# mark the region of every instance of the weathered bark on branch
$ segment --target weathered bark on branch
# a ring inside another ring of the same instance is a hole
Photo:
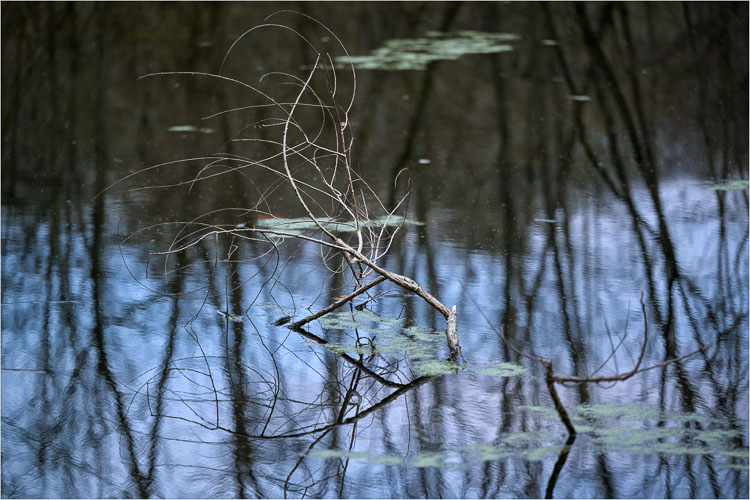
[[[284,121],[284,127],[282,135],[282,155],[284,174],[300,205],[306,212],[308,217],[338,248],[385,278],[397,285],[413,292],[439,311],[449,321],[446,331],[451,357],[455,362],[461,354],[455,327],[455,311],[451,312],[447,307],[410,278],[385,270],[376,263],[377,253],[370,259],[361,252],[363,248],[359,221],[359,212],[356,208],[356,199],[351,174],[351,170],[348,160],[344,160],[343,166],[348,176],[349,184],[354,202],[354,207],[349,207],[344,200],[337,198],[339,203],[353,218],[357,228],[358,245],[356,249],[337,237],[316,218],[306,201],[291,171],[288,161],[293,152],[288,145],[289,129],[293,122],[293,116],[302,97],[308,90],[311,81],[321,57],[318,52],[313,68],[302,85],[296,99],[290,108]],[[339,119],[335,121],[343,128],[346,124]]]
[[[454,305],[447,320],[446,335],[447,340],[450,352],[451,359],[454,363],[458,364],[459,357],[463,361],[465,361],[462,355],[457,333],[457,325],[456,306]]]
[[[386,279],[401,287],[414,293],[424,300],[442,314],[445,318],[447,322],[446,331],[446,336],[452,362],[458,363],[459,358],[463,360],[457,332],[457,322],[455,305],[451,311],[440,301],[424,289],[414,280],[405,276],[391,272],[381,267],[360,252],[356,250],[341,239],[337,238],[334,243],[339,247],[343,247],[344,251],[352,255],[360,262],[376,272]]]

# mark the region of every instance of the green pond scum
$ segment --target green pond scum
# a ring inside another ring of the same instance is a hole
[[[738,448],[736,442],[742,438],[742,431],[737,429],[715,428],[720,423],[696,414],[665,414],[644,405],[622,405],[605,403],[601,404],[580,406],[570,411],[579,432],[578,442],[584,442],[597,453],[613,453],[636,456],[657,455],[685,456],[712,455],[720,458],[716,463],[729,469],[748,470],[748,449]],[[322,458],[347,458],[360,460],[370,464],[396,465],[416,468],[431,467],[458,468],[473,463],[517,458],[531,462],[553,459],[564,449],[563,435],[555,436],[547,431],[502,433],[494,443],[470,444],[450,450],[425,452],[402,456],[329,449],[313,451],[313,455]],[[539,415],[554,419],[554,412],[544,407],[526,407],[521,410],[535,412]],[[696,423],[711,423],[703,428]]]
[[[413,369],[417,375],[424,376],[436,376],[445,375],[457,372],[460,368],[456,363],[448,360],[427,360],[414,363]]]
[[[424,37],[405,39],[395,39],[387,41],[384,45],[368,55],[345,57],[336,57],[336,64],[341,67],[353,63],[358,70],[387,70],[391,71],[406,70],[424,70],[430,62],[442,60],[454,60],[469,54],[489,54],[515,50],[513,43],[521,39],[519,35],[510,33],[493,33],[467,30],[447,33],[432,31],[427,32]]]
[[[725,461],[724,465],[734,468],[747,468],[748,452],[747,448],[738,448],[737,443],[741,441],[743,433],[740,427],[733,428],[726,422],[709,416],[696,413],[668,413],[644,404],[631,404],[601,403],[600,404],[582,405],[569,410],[570,416],[579,434],[589,435],[594,446],[601,452],[617,452],[635,455],[656,454],[681,455],[711,455],[744,460],[744,464]],[[552,421],[557,417],[551,408],[525,406],[523,410],[533,412]]]
[[[403,357],[410,359],[434,358],[445,341],[444,333],[418,326],[403,327],[405,320],[401,318],[384,318],[369,310],[344,311],[331,313],[318,319],[319,325],[325,330],[357,330],[360,342],[342,343],[326,343],[323,348],[338,354],[344,353],[371,354],[375,352]],[[428,374],[429,369],[426,365],[422,374]]]
[[[325,459],[354,459],[370,465],[402,466],[409,468],[461,468],[472,463],[518,458],[532,462],[540,461],[555,457],[562,450],[562,445],[555,444],[550,436],[544,433],[519,432],[504,434],[496,445],[482,444],[463,446],[454,450],[436,451],[413,453],[402,456],[391,454],[382,454],[349,450],[324,449],[312,451],[310,455]]]
[[[358,310],[352,311],[341,311],[328,314],[316,320],[324,330],[356,330],[359,341],[352,339],[351,343],[333,342],[322,344],[324,348],[336,354],[345,354],[371,355],[376,352],[404,358],[412,361],[412,369],[417,376],[437,376],[454,374],[458,371],[493,377],[513,377],[523,375],[528,369],[515,363],[503,362],[487,363],[482,365],[462,367],[451,361],[438,358],[446,343],[445,332],[417,325],[406,326],[405,318],[383,317],[370,310]],[[459,339],[464,335],[459,331]]]
[[[500,377],[509,377],[518,376],[528,371],[528,368],[526,368],[514,363],[504,362],[483,367],[477,370],[477,374]]]
[[[750,180],[744,179],[746,180],[737,179],[735,180],[729,180],[708,186],[708,189],[715,190],[723,191],[734,190],[742,190],[750,188]]]
[[[734,469],[747,468],[748,452],[735,444],[742,438],[742,430],[729,428],[727,423],[713,417],[696,413],[666,413],[653,406],[642,404],[597,403],[567,409],[577,431],[599,453],[617,452],[632,455],[711,455],[722,457],[721,464]],[[405,318],[383,317],[370,310],[334,312],[319,319],[318,323],[325,330],[356,330],[359,341],[328,343],[322,347],[336,355],[346,353],[367,356],[379,353],[407,359],[415,376],[455,376],[459,373],[493,377],[529,377],[528,368],[509,362],[485,363],[461,367],[439,356],[445,345],[445,332],[418,325],[407,325]],[[314,454],[323,458],[352,458],[372,464],[400,465],[408,467],[453,467],[465,462],[498,460],[514,457],[530,461],[544,460],[559,453],[562,448],[561,439],[542,432],[512,432],[499,437],[497,444],[475,444],[451,451],[419,454],[404,458],[388,455],[332,450],[322,450]],[[553,407],[524,405],[517,409],[551,422],[560,422]],[[453,457],[457,452],[462,457],[459,461]]]

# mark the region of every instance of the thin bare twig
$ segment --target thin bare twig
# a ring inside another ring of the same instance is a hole
[[[298,321],[291,323],[288,327],[291,329],[296,329],[310,322],[331,312],[354,299],[371,288],[384,281],[386,281],[386,277],[380,276],[367,284],[359,288],[323,309]]]

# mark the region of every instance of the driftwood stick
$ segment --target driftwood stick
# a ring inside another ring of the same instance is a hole
[[[337,238],[333,243],[339,247],[343,247],[344,251],[348,252],[355,257],[365,265],[395,284],[416,294],[441,313],[447,320],[450,316],[451,312],[445,305],[424,289],[414,280],[405,276],[391,272],[381,267],[372,260]]]
[[[459,358],[463,359],[458,338],[456,326],[456,314],[455,305],[451,310],[412,279],[396,273],[391,272],[381,267],[373,261],[338,238],[333,243],[353,256],[359,261],[386,279],[399,286],[414,293],[424,300],[443,315],[447,319],[446,334],[447,341],[451,355],[451,360],[457,364]]]

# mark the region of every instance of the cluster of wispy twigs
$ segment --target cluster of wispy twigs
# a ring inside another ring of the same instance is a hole
[[[274,252],[286,238],[320,246],[323,264],[333,273],[347,273],[353,289],[345,297],[318,313],[294,322],[292,327],[299,327],[369,291],[375,285],[387,281],[417,295],[444,316],[447,322],[446,334],[452,360],[458,361],[461,357],[456,328],[455,306],[450,309],[412,279],[386,269],[382,263],[405,219],[400,214],[406,210],[408,192],[390,208],[386,206],[376,192],[359,173],[352,154],[353,140],[350,117],[356,90],[356,75],[353,64],[348,65],[345,84],[330,52],[319,48],[301,33],[286,25],[268,22],[244,32],[227,51],[222,68],[240,40],[263,29],[279,29],[287,31],[304,42],[314,57],[313,64],[301,75],[279,72],[266,73],[259,79],[281,79],[277,89],[294,89],[287,99],[281,99],[253,84],[220,73],[178,72],[153,73],[145,76],[184,76],[208,78],[240,86],[261,102],[235,108],[219,110],[206,118],[264,107],[271,115],[253,124],[257,127],[277,130],[276,138],[243,137],[232,140],[255,144],[271,152],[261,159],[223,153],[153,166],[132,175],[168,165],[189,162],[204,162],[194,178],[169,186],[197,183],[232,172],[239,172],[251,179],[264,172],[271,174],[272,181],[264,186],[251,182],[258,195],[256,203],[242,212],[255,223],[251,225],[222,225],[195,220],[187,222],[166,250],[154,253],[168,259],[174,254],[185,251],[207,239],[223,236],[268,244]],[[281,186],[291,190],[305,221],[284,219],[274,212],[272,194]],[[331,30],[318,21],[303,14],[295,13],[317,24],[348,58],[345,46]],[[267,19],[287,12],[281,11]]]
[[[235,241],[250,241],[267,245],[269,250],[250,259],[279,255],[278,247],[287,239],[319,246],[322,257],[321,264],[334,274],[345,274],[351,288],[347,293],[319,311],[289,323],[289,327],[299,331],[308,323],[352,302],[381,283],[389,282],[418,296],[446,318],[446,337],[452,362],[463,360],[456,330],[456,309],[448,307],[412,279],[388,270],[382,263],[403,223],[409,193],[388,207],[358,171],[353,153],[354,140],[350,120],[357,85],[354,65],[350,63],[343,73],[334,62],[340,60],[295,29],[283,24],[268,22],[244,32],[227,51],[222,68],[239,41],[264,29],[284,30],[302,41],[310,51],[313,61],[300,75],[282,72],[265,73],[259,80],[279,79],[285,99],[247,82],[219,73],[179,72],[156,73],[145,76],[186,76],[211,79],[239,86],[260,102],[215,112],[206,118],[261,108],[271,114],[253,125],[276,131],[274,138],[246,137],[231,139],[251,144],[271,152],[260,158],[223,153],[150,167],[138,173],[163,166],[188,162],[203,162],[195,177],[178,184],[193,185],[227,173],[238,172],[247,177],[259,197],[252,207],[232,210],[248,214],[251,224],[216,224],[195,220],[186,222],[166,250],[156,253],[166,260],[207,240],[228,237]],[[500,337],[516,354],[545,366],[547,387],[562,421],[572,436],[575,430],[557,393],[555,384],[617,383],[648,370],[684,359],[696,352],[652,366],[641,366],[649,339],[645,306],[641,300],[644,328],[640,353],[632,370],[611,375],[564,376],[555,373],[551,361],[517,349],[499,330]],[[291,192],[303,218],[287,219],[278,216],[274,209],[273,192],[282,187]],[[315,19],[295,13],[316,24],[335,42],[335,48],[348,56],[345,46],[333,31]],[[371,411],[366,410],[346,419],[342,411],[331,426],[355,421]],[[351,357],[348,361],[361,374],[374,375],[359,361]],[[215,262],[230,262],[235,246],[229,244],[227,254]],[[269,173],[271,182],[261,186],[255,179]],[[607,365],[622,344],[622,340],[602,364]],[[413,383],[395,385],[399,392],[413,387]],[[273,274],[261,286],[279,281]],[[293,432],[281,434],[286,437],[297,435]],[[314,342],[325,343],[323,339],[313,338]],[[481,313],[484,307],[474,303]],[[374,412],[380,403],[370,406]],[[378,376],[385,385],[392,384]]]

